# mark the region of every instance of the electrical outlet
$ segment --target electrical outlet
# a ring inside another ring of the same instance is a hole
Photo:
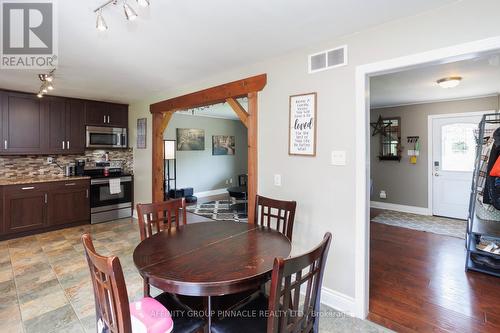
[[[47,157],[47,163],[50,164],[54,163],[54,158],[52,157]]]
[[[387,194],[385,190],[381,190],[379,196],[381,199],[387,199]]]
[[[274,177],[274,185],[277,186],[281,186],[282,184],[282,179],[280,174],[275,174]]]
[[[230,184],[234,183],[233,182],[233,178],[230,178],[229,181]]]
[[[226,178],[225,183],[227,186],[229,183],[229,182]]]

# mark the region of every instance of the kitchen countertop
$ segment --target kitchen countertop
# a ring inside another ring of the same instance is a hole
[[[0,186],[7,185],[28,184],[37,183],[54,182],[63,181],[84,180],[88,180],[91,178],[88,176],[69,176],[71,177],[64,176],[42,175],[37,176],[25,176],[5,178],[0,178]]]

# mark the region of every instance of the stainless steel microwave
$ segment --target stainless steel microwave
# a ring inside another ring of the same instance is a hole
[[[97,126],[86,126],[86,148],[127,148],[127,129],[125,128],[99,127]]]

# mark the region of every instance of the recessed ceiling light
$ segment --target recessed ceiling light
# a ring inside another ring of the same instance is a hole
[[[452,76],[454,77],[450,77],[442,78],[436,81],[439,86],[443,88],[452,88],[457,86],[461,83],[462,77],[458,76]]]

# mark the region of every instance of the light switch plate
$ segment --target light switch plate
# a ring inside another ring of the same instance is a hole
[[[275,174],[274,177],[274,185],[277,186],[281,186],[282,184],[282,179],[280,174]]]
[[[346,164],[346,151],[332,151],[331,156],[331,165],[341,166],[345,166]]]

